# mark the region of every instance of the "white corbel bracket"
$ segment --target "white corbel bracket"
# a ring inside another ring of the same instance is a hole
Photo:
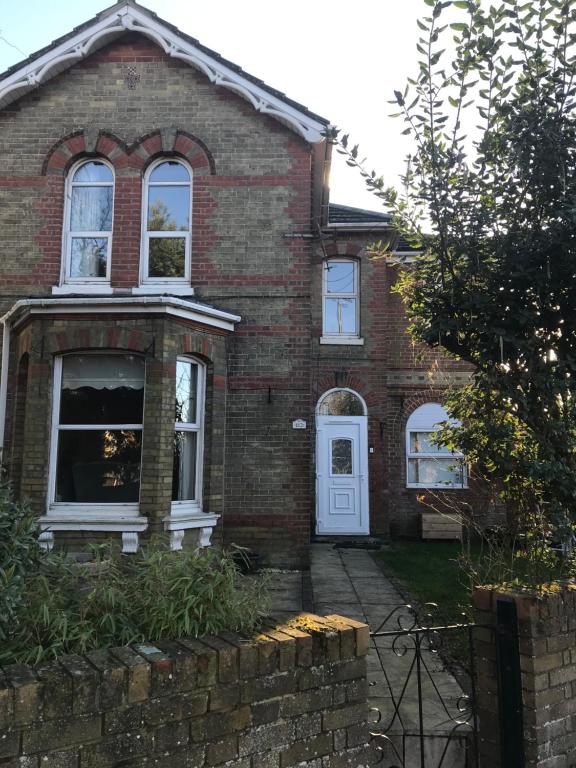
[[[122,517],[109,515],[94,516],[90,517],[77,515],[51,512],[39,518],[39,524],[41,531],[39,538],[40,546],[47,550],[53,549],[54,543],[54,531],[92,531],[115,532],[121,534],[123,553],[134,553],[138,551],[139,543],[139,534],[146,530],[148,526],[148,518],[138,516],[128,516]]]
[[[38,538],[38,542],[41,548],[47,551],[51,551],[54,546],[54,533],[50,530],[42,530]]]
[[[170,532],[170,545],[171,549],[176,551],[182,549],[182,544],[185,531],[192,529],[198,529],[198,545],[201,549],[210,545],[212,532],[220,516],[201,512],[196,512],[187,514],[173,514],[165,517],[163,521],[165,531]]]
[[[122,552],[125,554],[132,554],[138,552],[139,542],[139,536],[138,532],[134,531],[122,531]]]

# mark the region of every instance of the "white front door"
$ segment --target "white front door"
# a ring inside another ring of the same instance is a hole
[[[357,535],[369,533],[368,497],[367,436],[367,416],[317,416],[317,440],[316,451],[317,473],[317,534]]]

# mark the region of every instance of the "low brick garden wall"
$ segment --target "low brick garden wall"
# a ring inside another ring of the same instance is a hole
[[[236,768],[287,768],[298,765],[327,768],[355,768],[368,764],[366,655],[369,641],[368,626],[347,619],[306,615],[290,625],[271,625],[251,639],[232,634],[91,652],[85,656],[67,656],[36,669],[16,664],[4,667],[0,675],[0,767],[5,768],[88,768],[154,766],[158,768],[196,768],[227,765]]]

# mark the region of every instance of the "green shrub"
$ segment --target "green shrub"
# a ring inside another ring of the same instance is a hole
[[[26,602],[27,580],[38,568],[44,554],[38,543],[38,527],[36,521],[32,518],[26,505],[16,503],[11,499],[7,488],[0,486],[0,646],[4,644],[12,630],[17,616]]]
[[[6,550],[0,573],[5,581],[11,580],[11,590],[0,593],[0,611],[4,635],[0,650],[0,664],[19,662],[33,664],[67,653],[84,653],[92,649],[185,636],[199,636],[227,630],[251,631],[269,608],[264,578],[241,576],[231,553],[220,553],[213,549],[188,550],[173,552],[160,540],[143,546],[136,555],[122,555],[117,546],[111,543],[93,547],[94,561],[84,564],[76,564],[62,554],[46,553],[38,547],[34,523],[24,508],[8,503],[15,521],[10,531],[16,532],[19,543]],[[0,526],[10,511],[0,502]],[[4,615],[9,609],[11,617],[6,621]],[[13,572],[19,576],[4,576]]]

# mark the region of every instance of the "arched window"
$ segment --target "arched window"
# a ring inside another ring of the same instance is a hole
[[[335,389],[324,394],[320,400],[318,406],[318,416],[366,416],[366,407],[361,397],[351,390],[347,389]]]
[[[458,423],[450,419],[445,409],[439,403],[427,403],[417,408],[410,416],[406,426],[407,487],[418,488],[459,488],[467,487],[467,473],[463,454],[437,445],[433,439],[433,433],[439,430],[442,422]]]
[[[328,339],[335,343],[345,343],[350,339],[359,339],[358,261],[348,259],[332,258],[324,261],[323,276],[323,338],[326,344]]]
[[[190,281],[191,229],[191,206],[192,178],[190,169],[182,162],[174,159],[163,159],[153,164],[146,173],[144,186],[142,263],[141,278],[142,283],[182,283]]]
[[[114,188],[114,175],[110,165],[100,160],[87,160],[73,166],[67,180],[65,215],[64,255],[63,283],[108,283],[110,279],[110,263],[112,232]]]
[[[202,502],[202,468],[204,412],[205,367],[200,362],[187,358],[178,358],[176,369],[175,422],[172,498],[173,514],[179,510],[183,512],[201,510]]]

